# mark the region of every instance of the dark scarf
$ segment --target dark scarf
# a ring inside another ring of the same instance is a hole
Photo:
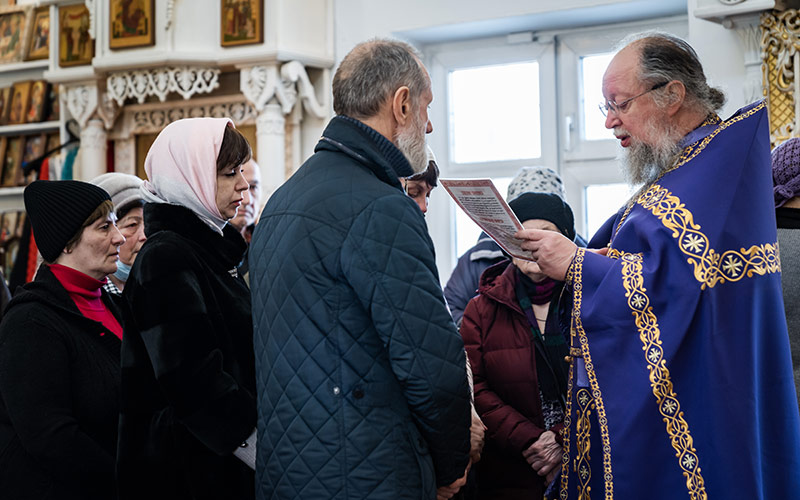
[[[563,361],[568,352],[567,345],[558,323],[558,299],[557,294],[561,291],[563,284],[549,278],[539,283],[535,282],[516,268],[517,282],[515,289],[518,302],[528,321],[535,345],[536,367],[539,387],[545,400],[560,402],[563,409],[567,383],[568,365]],[[532,309],[532,304],[543,304],[550,303],[545,326],[545,336],[542,335]]]

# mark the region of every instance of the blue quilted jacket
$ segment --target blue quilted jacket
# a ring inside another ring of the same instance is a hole
[[[313,156],[269,199],[251,242],[250,259],[259,410],[256,485],[258,499],[434,499],[436,486],[448,484],[461,476],[468,461],[470,412],[463,343],[449,315],[439,285],[432,244],[422,214],[413,201],[404,195],[397,177],[411,175],[410,165],[393,144],[360,122],[340,115],[330,122]]]

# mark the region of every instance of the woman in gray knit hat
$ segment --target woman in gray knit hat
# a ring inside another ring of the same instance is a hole
[[[119,247],[119,259],[116,272],[108,276],[108,283],[103,287],[106,291],[114,295],[121,295],[128,277],[132,265],[146,239],[144,228],[143,210],[144,202],[139,189],[144,181],[135,175],[113,172],[101,175],[89,182],[104,189],[110,196],[115,208],[118,228],[127,241]]]

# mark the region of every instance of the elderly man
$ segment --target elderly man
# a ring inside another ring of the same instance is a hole
[[[234,218],[228,222],[239,231],[248,243],[250,242],[255,225],[257,221],[261,204],[261,178],[259,165],[252,159],[243,165],[243,175],[250,186],[245,197]]]
[[[428,167],[425,135],[433,130],[426,110],[433,98],[430,79],[415,50],[403,42],[376,39],[358,45],[343,59],[333,78],[334,117],[323,133],[313,156],[271,197],[262,214],[251,243],[250,258],[259,406],[257,469],[258,499],[391,499],[450,498],[463,483],[470,450],[470,408],[463,344],[449,315],[440,289],[432,244],[420,208],[403,193],[401,180]]]
[[[657,32],[638,36],[615,55],[603,78],[605,122],[626,149],[625,164],[630,181],[642,185],[638,193],[596,233],[588,247],[604,249],[591,253],[553,232],[525,230],[517,234],[545,274],[569,282],[573,294],[570,395],[567,405],[570,425],[563,435],[565,453],[560,484],[562,498],[611,497],[628,499],[717,498],[767,499],[796,497],[800,487],[800,430],[782,301],[770,169],[768,121],[764,103],[749,105],[724,122],[715,113],[725,98],[718,90],[709,87],[695,51],[683,40]]]

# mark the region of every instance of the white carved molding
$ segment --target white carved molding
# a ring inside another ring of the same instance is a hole
[[[283,83],[280,76],[277,64],[271,64],[267,66],[253,66],[240,69],[240,89],[247,99],[254,104],[257,111],[261,112],[268,103],[274,99],[281,104],[284,114],[288,114],[291,110],[294,104],[290,96],[287,96]]]
[[[119,139],[114,142],[114,163],[115,171],[135,175],[136,173],[136,142],[134,137],[126,139]]]
[[[105,151],[107,147],[107,134],[104,128],[101,120],[93,119],[87,123],[87,126],[82,129],[80,135],[82,148],[95,149],[101,149]]]
[[[254,123],[257,114],[254,107],[239,96],[233,100],[227,99],[223,100],[211,99],[205,102],[194,102],[180,106],[173,102],[157,105],[130,106],[130,109],[126,108],[124,121],[126,122],[124,137],[134,134],[157,133],[165,126],[175,120],[194,117],[205,117],[230,118],[237,125]]]
[[[302,102],[304,109],[308,111],[314,116],[318,118],[326,118],[328,115],[328,107],[326,102],[321,103],[317,100],[316,91],[311,83],[306,70],[302,63],[295,61],[291,61],[281,66],[281,74],[285,82],[291,82],[296,89],[296,93]]]
[[[165,31],[169,31],[174,21],[175,4],[175,0],[167,0],[166,9],[166,18]]]
[[[755,14],[745,17],[739,18],[733,27],[742,45],[743,51],[745,70],[745,79],[742,90],[745,103],[753,102],[763,98],[763,85],[761,40],[760,15]]]
[[[269,103],[261,113],[259,113],[256,119],[257,135],[265,134],[283,137],[285,133],[285,125],[286,121],[283,115],[281,106],[275,103]]]
[[[68,110],[72,117],[76,119],[81,129],[85,128],[89,120],[97,109],[98,103],[98,90],[96,85],[90,84],[69,85],[62,85],[61,94]]]
[[[89,35],[92,40],[96,39],[96,31],[97,27],[96,16],[96,0],[84,0],[84,3],[89,13]]]
[[[147,96],[157,96],[162,103],[166,100],[166,96],[171,92],[177,92],[186,100],[190,99],[194,94],[209,93],[219,86],[219,80],[220,69],[182,66],[129,71],[110,74],[107,79],[107,88],[109,94],[121,107],[127,98],[134,98],[142,104]]]
[[[105,92],[100,95],[99,103],[97,107],[97,114],[102,121],[106,129],[109,130],[113,127],[116,120],[120,112],[120,108],[115,101]]]
[[[107,172],[107,162],[106,158],[108,134],[104,128],[102,120],[98,119],[90,119],[80,133],[81,150],[79,170],[80,174],[79,178],[83,180],[90,180]]]

